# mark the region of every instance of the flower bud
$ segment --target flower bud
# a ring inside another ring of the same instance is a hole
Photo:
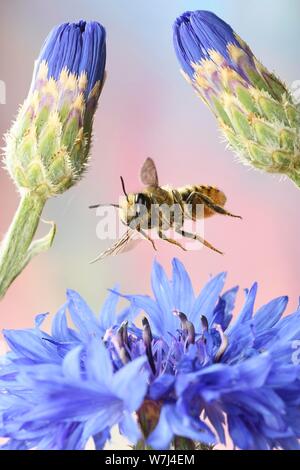
[[[93,118],[103,83],[106,57],[105,30],[99,23],[81,21],[75,24],[66,23],[54,28],[46,40],[35,66],[31,87],[27,98],[6,138],[7,143],[5,160],[7,168],[19,188],[42,194],[46,198],[63,192],[74,184],[79,179],[86,168],[91,141]]]
[[[174,44],[176,53],[186,78],[193,86],[198,94],[214,113],[224,134],[230,145],[245,164],[272,173],[285,173],[300,186],[300,113],[287,87],[272,73],[267,70],[256,58],[247,44],[235,33],[231,27],[211,12],[203,11],[185,12],[176,21],[174,27]]]

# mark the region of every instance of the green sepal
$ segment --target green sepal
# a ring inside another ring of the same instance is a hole
[[[255,131],[256,136],[259,143],[267,147],[270,146],[279,147],[279,140],[278,131],[272,127],[261,120],[256,119],[254,120],[253,121],[253,127]]]
[[[288,176],[290,177],[292,181],[296,184],[299,189],[300,187],[300,172],[294,171],[293,172],[289,172]]]
[[[250,113],[259,114],[259,111],[254,99],[249,90],[244,87],[240,86],[236,89],[237,96],[242,105],[245,109],[246,111]]]
[[[272,91],[261,75],[257,72],[257,70],[251,67],[246,67],[246,76],[247,74],[249,80],[254,88],[265,91],[271,95],[269,96],[273,96]]]
[[[39,136],[42,130],[45,126],[46,125],[49,118],[50,113],[50,109],[48,106],[44,106],[40,111],[37,116],[35,123],[37,136]]]
[[[274,100],[270,98],[264,97],[266,96],[263,96],[259,97],[258,102],[264,116],[271,122],[278,122],[278,121],[285,124],[285,125],[289,125],[289,122],[287,118],[285,110],[282,104],[277,102]]]
[[[23,169],[16,165],[14,171],[14,175],[17,185],[20,187],[28,188],[28,182],[25,176]]]
[[[78,134],[80,126],[79,123],[79,116],[72,116],[72,118],[68,119],[68,120],[64,129],[62,139],[62,144],[69,150],[71,150],[74,145],[74,143]]]
[[[227,126],[232,128],[232,124],[229,117],[224,108],[224,105],[215,97],[213,97],[213,103],[215,107],[215,110],[219,119],[220,119],[223,124]]]
[[[20,142],[16,149],[16,153],[14,159],[25,171],[28,166],[34,160],[37,155],[37,144],[34,127],[31,131],[26,134]]]
[[[269,87],[269,89],[273,91],[272,92],[273,96],[279,101],[282,101],[285,96],[289,96],[288,90],[285,86],[274,74],[269,72],[264,66],[262,72],[262,74]]]
[[[40,136],[39,141],[39,152],[46,167],[51,163],[53,157],[60,147],[60,142],[61,124],[58,122],[54,123],[52,122],[47,124],[47,125],[43,130]]]
[[[300,113],[298,109],[294,106],[290,104],[286,104],[285,107],[286,114],[289,122],[290,126],[294,128],[299,128],[300,126]]]
[[[267,167],[271,167],[271,163],[270,156],[266,151],[265,147],[262,146],[254,142],[250,141],[247,143],[247,147],[251,158],[251,161],[253,165],[262,169],[266,169],[268,172]]]
[[[225,126],[223,126],[220,122],[220,126],[223,132],[229,143],[232,147],[233,149],[238,151],[242,151],[242,146],[241,142],[239,138],[236,134],[232,129]]]
[[[26,177],[28,184],[29,189],[34,189],[45,182],[44,174],[43,173],[43,169],[40,163],[41,162],[32,162],[28,167],[26,171]]]
[[[72,166],[74,170],[77,175],[80,175],[84,169],[83,166],[86,162],[87,160],[89,147],[87,137],[86,139],[83,133],[83,129],[82,127],[79,131],[70,155],[70,161],[72,162]]]
[[[294,157],[294,154],[290,152],[281,150],[282,151],[276,151],[272,152],[272,158],[276,165],[279,165],[282,172],[283,171],[284,172],[288,170]]]
[[[68,158],[67,154],[63,151],[62,151],[58,154],[57,154],[48,169],[48,174],[53,185],[55,186],[59,184],[60,182],[64,181],[65,178],[68,177],[71,172],[68,168],[66,162],[67,158]]]
[[[297,146],[298,138],[297,134],[292,130],[286,129],[286,128],[282,130],[281,130],[279,134],[280,142],[280,147],[285,150],[293,151],[295,150]]]
[[[250,139],[250,141],[253,137],[253,134],[247,117],[238,107],[234,105],[229,105],[230,111],[230,116],[232,124],[236,132],[242,135],[245,139]]]
[[[21,113],[21,117],[16,123],[16,129],[15,133],[17,141],[19,141],[30,128],[32,124],[33,120],[33,114],[34,114],[32,106],[28,106],[26,110],[26,112],[24,107],[22,108]]]

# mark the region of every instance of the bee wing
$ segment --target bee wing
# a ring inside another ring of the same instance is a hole
[[[152,186],[156,187],[159,185],[157,172],[156,167],[154,162],[151,158],[147,158],[142,167],[141,170],[140,174],[140,178],[142,182],[145,186]]]
[[[91,264],[103,259],[110,255],[115,256],[120,253],[124,253],[129,251],[135,248],[136,246],[142,239],[136,231],[132,230],[127,230],[122,237],[118,240],[109,248],[96,257],[95,259],[91,261]]]

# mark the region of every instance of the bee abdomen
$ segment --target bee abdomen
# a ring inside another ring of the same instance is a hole
[[[202,194],[210,198],[214,203],[219,205],[223,207],[225,204],[227,199],[224,193],[220,190],[216,188],[211,186],[199,185],[192,185],[183,187],[178,190],[182,198],[183,202],[188,203],[186,202],[194,203],[197,198],[197,194],[201,195]],[[194,192],[194,197],[192,196]]]
[[[200,185],[202,186],[194,186],[195,190],[195,192],[199,192],[210,198],[216,204],[220,206],[224,207],[225,204],[227,199],[225,194],[222,191],[215,187],[210,186],[206,186]]]

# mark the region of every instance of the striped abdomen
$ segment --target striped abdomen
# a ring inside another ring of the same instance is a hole
[[[196,185],[191,185],[177,189],[182,199],[183,203],[192,205],[195,209],[197,204],[203,204],[203,200],[201,199],[201,195],[206,196],[219,206],[224,207],[227,199],[224,193],[218,189],[214,187],[210,186]],[[215,212],[207,207],[206,207],[204,202],[204,215],[206,218],[211,216],[215,214]],[[193,211],[193,215],[197,213]]]

